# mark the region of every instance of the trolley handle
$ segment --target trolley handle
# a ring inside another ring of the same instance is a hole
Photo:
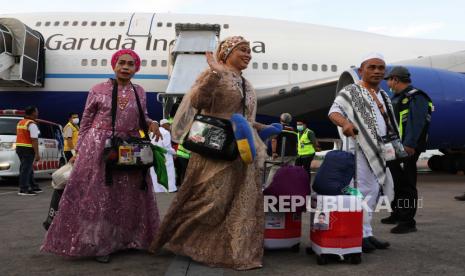
[[[353,136],[355,148],[354,149],[354,165],[355,170],[354,175],[354,188],[357,188],[358,186],[358,180],[357,163],[357,159],[358,151],[360,148],[360,147],[355,136],[354,137]],[[349,145],[349,138],[350,137],[346,136],[346,151],[349,152],[350,152]],[[359,131],[357,128],[354,128],[353,131],[355,135],[358,135]]]

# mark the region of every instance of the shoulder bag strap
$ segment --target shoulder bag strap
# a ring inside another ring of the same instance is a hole
[[[113,84],[112,95],[111,109],[112,125],[112,140],[113,140],[115,133],[115,123],[116,119],[117,103],[118,85],[116,79],[111,79]]]
[[[246,117],[245,115],[246,107],[246,94],[247,96],[246,87],[246,82],[245,78],[241,76],[242,84],[242,90],[243,94],[242,97],[243,95],[241,102],[242,102],[243,110],[243,116]]]
[[[145,115],[141,106],[141,105],[137,91],[135,86],[131,83],[131,84],[133,88],[136,99],[137,104],[139,112],[139,124],[145,135],[145,139],[150,139],[148,135],[148,128],[147,123],[145,119]]]

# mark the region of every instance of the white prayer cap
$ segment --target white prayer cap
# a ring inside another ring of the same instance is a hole
[[[161,119],[163,120],[160,120],[160,125],[163,125],[168,123],[169,125],[169,120],[165,119]]]
[[[385,62],[384,57],[382,54],[376,52],[372,52],[363,57],[360,64],[361,64],[368,60],[373,59],[379,59]]]

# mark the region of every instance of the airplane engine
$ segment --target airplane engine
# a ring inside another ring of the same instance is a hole
[[[465,129],[463,126],[463,121],[465,117],[465,74],[453,72],[447,70],[413,66],[406,66],[411,73],[412,85],[426,92],[432,99],[434,108],[432,119],[429,131],[428,144],[428,149],[438,149],[445,155],[432,157],[428,165],[433,170],[440,170],[454,173],[460,170],[465,171]],[[359,81],[360,77],[357,72],[357,68],[351,68],[343,73],[340,77],[337,86],[337,91],[349,84]],[[389,91],[386,83],[384,80],[381,86],[385,91]],[[385,72],[388,72],[393,67],[389,65]]]

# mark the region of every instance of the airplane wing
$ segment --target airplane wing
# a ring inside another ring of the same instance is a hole
[[[336,89],[339,76],[298,83],[266,88],[257,88],[256,90],[258,101],[258,113],[271,116],[278,116],[284,112],[290,113],[297,118],[313,120],[327,120],[327,113],[336,95]]]

